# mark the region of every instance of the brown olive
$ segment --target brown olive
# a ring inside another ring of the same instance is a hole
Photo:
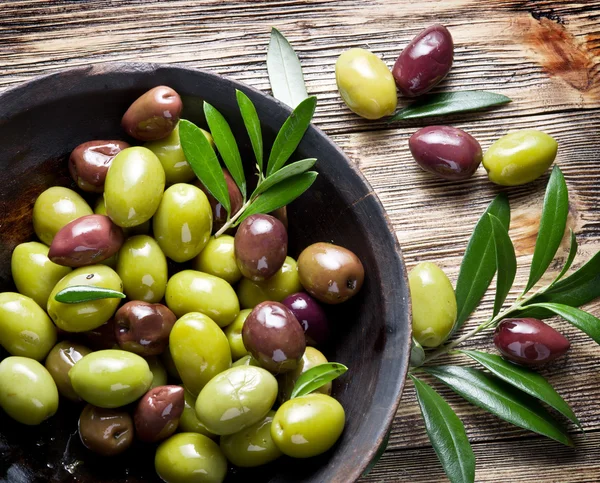
[[[116,455],[122,453],[130,447],[134,439],[134,431],[132,418],[127,412],[122,409],[111,409],[99,408],[89,404],[83,410],[79,419],[79,434],[82,442],[87,448],[96,453],[106,456]]]
[[[67,341],[62,341],[55,345],[49,353],[45,362],[45,366],[55,382],[59,392],[62,396],[74,401],[81,401],[81,399],[74,391],[68,374],[70,369],[81,359],[92,351],[86,347],[80,344]]]
[[[206,195],[211,206],[213,215],[213,223],[212,232],[214,233],[221,229],[226,222],[228,218],[227,212],[223,206],[206,188],[200,181],[196,181],[194,185],[200,188]],[[223,169],[223,172],[227,186],[229,195],[232,215],[239,211],[243,203],[242,195],[234,180],[227,169]]]
[[[106,174],[114,157],[122,150],[131,146],[123,141],[114,141],[98,140],[83,143],[76,147],[72,152],[69,159],[69,170],[73,179],[83,191],[99,193],[103,191]]]
[[[166,438],[173,434],[177,428],[180,417],[184,409],[185,404],[183,387],[174,385],[160,386],[150,390],[141,398],[136,408],[134,415],[134,420],[136,432],[139,440],[146,442],[156,442]]]

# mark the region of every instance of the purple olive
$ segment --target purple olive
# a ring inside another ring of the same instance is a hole
[[[551,327],[540,320],[533,318],[523,318],[521,319],[505,319],[497,327],[494,337],[494,344],[504,357],[509,360],[526,366],[536,366],[550,362],[564,355],[570,347],[569,341],[561,334]]]
[[[83,143],[76,147],[72,152],[69,159],[69,171],[73,179],[82,191],[101,193],[104,189],[104,184],[107,172],[115,156],[122,150],[131,146],[123,141],[114,141],[98,140]]]
[[[257,305],[247,317],[242,328],[242,335],[244,346],[259,363],[264,368],[275,374],[284,373],[295,369],[303,356],[306,346],[305,336],[302,327],[292,312],[282,303],[266,301]]]
[[[318,302],[309,295],[303,292],[290,295],[281,302],[294,314],[294,315],[304,330],[307,344],[310,345],[320,345],[326,342],[330,334],[329,325],[325,312]]]
[[[460,180],[469,178],[477,169],[482,161],[483,155],[481,147],[477,140],[467,133],[459,129],[448,126],[430,126],[419,130],[412,135],[409,141],[409,148],[414,158],[421,168],[447,180]]]
[[[392,73],[400,92],[406,97],[415,97],[426,93],[441,81],[448,73],[453,63],[454,47],[451,34],[443,25],[437,24],[424,30],[414,38],[400,54],[393,68]]]
[[[96,453],[106,456],[110,456],[120,454],[130,447],[134,438],[133,422],[129,414],[121,408],[111,409],[99,408],[88,404],[84,409],[80,415],[78,428],[80,437],[82,442],[87,448]]]
[[[287,231],[281,221],[272,216],[264,214],[256,214],[248,217],[240,224],[236,233],[234,243],[235,256],[238,267],[244,276],[254,281],[262,281],[269,278],[279,271],[285,261],[287,255],[288,239]]]
[[[156,387],[148,391],[140,400],[136,408],[134,415],[134,420],[137,437],[142,441],[147,442],[156,442],[171,436],[176,430],[185,405],[184,395],[185,391],[183,387],[174,385]]]
[[[212,195],[200,181],[197,181],[193,184],[198,187],[206,194],[211,206],[213,214],[213,233],[217,232],[226,222],[228,217],[227,212],[221,203],[215,199]],[[225,177],[229,195],[232,215],[239,211],[243,203],[243,199],[240,191],[230,173],[225,169],[222,170]]]
[[[72,267],[78,267],[100,263],[118,252],[125,240],[123,230],[115,224],[107,216],[94,214],[81,217],[74,220],[59,230],[53,240],[49,250],[48,257],[51,261],[57,264]]]

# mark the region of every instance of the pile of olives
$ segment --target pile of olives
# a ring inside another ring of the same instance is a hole
[[[285,208],[272,214],[255,214],[245,219],[234,233],[211,237],[226,220],[227,212],[197,181],[181,149],[177,126],[183,105],[178,94],[170,87],[158,86],[138,98],[124,114],[121,125],[129,136],[146,144],[137,147],[120,140],[93,140],[76,147],[69,157],[69,169],[78,191],[56,185],[39,194],[33,209],[33,227],[38,240],[17,245],[12,255],[12,273],[17,292],[0,293],[0,343],[11,355],[0,362],[0,407],[15,420],[27,425],[38,425],[58,411],[59,396],[83,405],[78,427],[81,440],[90,451],[108,456],[125,452],[136,438],[146,443],[159,443],[155,459],[156,472],[167,483],[186,481],[219,482],[225,478],[228,462],[241,467],[264,465],[283,454],[301,459],[323,453],[334,445],[346,425],[344,409],[331,395],[331,382],[320,387],[316,392],[289,399],[300,374],[328,361],[317,348],[327,341],[332,330],[322,304],[339,304],[355,296],[364,282],[364,266],[353,252],[330,243],[316,243],[305,248],[296,261],[288,255],[287,214]],[[56,297],[75,286],[89,291],[108,289],[123,293],[127,299],[98,297],[85,301],[58,301]],[[233,207],[241,205],[242,197],[234,182],[228,186]]]

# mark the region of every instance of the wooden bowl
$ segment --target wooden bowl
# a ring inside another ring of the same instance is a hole
[[[321,456],[304,460],[281,458],[276,463],[253,470],[231,469],[227,481],[314,482],[350,482],[358,479],[384,439],[397,409],[408,367],[411,334],[409,293],[405,268],[399,246],[388,219],[376,195],[361,174],[341,151],[316,127],[311,125],[295,155],[296,159],[316,157],[319,176],[311,189],[289,207],[290,231],[290,255],[296,257],[305,246],[318,241],[332,242],[349,248],[361,258],[366,270],[366,281],[359,295],[345,304],[328,308],[334,327],[334,340],[324,351],[330,360],[347,364],[349,372],[334,383],[334,395],[345,407],[347,423],[343,435],[333,449]],[[236,103],[235,88],[244,91],[254,102],[261,119],[267,153],[277,131],[291,111],[271,97],[242,84],[208,72],[166,65],[125,63],[76,68],[39,78],[0,94],[0,115],[2,184],[0,190],[0,291],[12,291],[10,260],[15,245],[34,238],[31,218],[34,201],[42,191],[53,185],[75,187],[68,175],[66,160],[70,151],[80,143],[95,139],[127,139],[120,126],[120,118],[131,102],[148,89],[158,85],[169,85],[181,94],[184,104],[183,117],[203,125],[202,101],[206,100],[222,112],[231,125],[250,170],[253,156]],[[75,481],[80,482],[127,482],[158,481],[153,464],[154,446],[137,443],[123,455],[111,458],[97,457],[82,446],[77,431],[77,422],[81,407],[61,399],[59,414],[37,427],[21,426],[2,413],[0,417],[0,476],[11,482]]]

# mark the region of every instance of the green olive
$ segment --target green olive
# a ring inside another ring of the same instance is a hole
[[[178,372],[186,388],[195,395],[215,376],[231,366],[231,354],[226,336],[216,323],[206,315],[192,312],[185,315],[176,322],[171,331],[169,341],[170,352]]]
[[[225,479],[227,472],[227,462],[218,445],[209,438],[201,434],[185,432],[174,435],[160,444],[155,454],[155,468],[158,475],[165,483],[220,483]]]
[[[244,345],[241,332],[246,319],[252,310],[250,309],[243,309],[239,314],[234,321],[224,329],[225,334],[227,337],[231,351],[233,361],[235,361],[250,353],[246,349]]]
[[[436,265],[430,262],[421,262],[409,274],[409,285],[412,303],[413,321],[413,336],[422,346],[431,348],[439,346],[450,334],[457,316],[457,306],[455,294],[451,284],[444,272]]]
[[[56,413],[58,408],[59,398],[57,387],[52,377],[45,367],[35,360],[24,357],[12,356],[4,359],[0,364],[0,407],[11,417],[22,424],[31,425],[38,425]]]
[[[217,277],[207,274],[192,270],[184,270],[172,276],[167,283],[165,299],[168,307],[179,317],[191,312],[199,312],[208,316],[217,323],[220,327],[224,327],[233,322],[239,313],[239,302],[234,290],[226,281]]]
[[[11,355],[27,357],[40,361],[44,359],[56,342],[56,328],[48,316],[33,299],[14,292],[0,293],[0,343]]]
[[[183,432],[192,432],[202,434],[208,437],[213,438],[217,436],[212,433],[198,420],[195,409],[196,397],[186,389],[184,393],[184,409],[179,421],[178,429]]]
[[[57,232],[66,225],[72,221],[80,217],[93,214],[92,210],[85,200],[78,194],[74,191],[64,187],[54,186],[41,193],[36,200],[33,209],[33,224],[35,233],[42,242],[47,245],[51,244]]]
[[[483,165],[488,173],[489,180],[494,183],[505,186],[513,186],[525,184],[538,178],[551,166],[557,156],[558,144],[551,136],[540,131],[529,129],[507,134],[496,141],[483,156]]]
[[[85,356],[73,366],[69,373],[72,386],[78,396],[92,405],[104,408],[113,408],[120,407],[133,402],[143,395],[151,386],[153,379],[153,375],[146,360],[136,354],[126,351],[109,349],[94,352]]]
[[[137,235],[147,235],[150,231],[151,225],[151,221],[147,219],[147,221],[139,225],[127,228],[122,228],[124,233],[126,237],[129,237]],[[96,202],[94,209],[94,213],[107,216],[106,208],[104,198],[104,196],[100,196]],[[116,256],[114,256],[109,259],[104,261],[104,263],[114,268],[113,265],[109,264],[108,261],[114,262],[116,267]]]
[[[333,446],[342,433],[345,425],[345,411],[338,401],[328,395],[312,393],[307,395],[295,398],[286,402],[280,406],[276,413],[271,426],[271,435],[277,447],[286,455],[297,458],[306,458],[322,454]]]
[[[154,235],[164,254],[176,262],[184,262],[197,256],[208,242],[212,228],[212,210],[208,199],[202,190],[190,184],[179,183],[167,188],[153,219],[153,229]]]
[[[158,244],[151,236],[139,235],[127,239],[120,250],[116,270],[123,283],[124,292],[130,300],[138,300],[153,303],[160,302],[165,294],[168,274],[167,260]]]
[[[211,237],[207,244],[197,257],[193,261],[193,268],[198,271],[210,274],[221,278],[225,280],[230,284],[234,284],[240,280],[242,276],[236,262],[234,250],[234,238],[229,235],[222,235],[218,238]]]
[[[239,432],[229,435],[220,437],[220,446],[227,459],[236,466],[241,467],[254,467],[266,464],[276,459],[282,455],[281,451],[276,446],[271,436],[271,427],[275,411],[270,411],[263,419]]]
[[[232,367],[244,366],[248,366],[248,365],[256,367],[261,367],[260,364],[252,355],[248,354],[239,359],[232,364]]]
[[[165,173],[159,160],[151,151],[143,147],[131,147],[123,150],[116,155],[106,175],[104,196],[107,214],[115,224],[124,227],[131,227],[139,225],[150,219],[156,211],[163,195],[165,183]]]
[[[100,287],[119,291],[123,291],[123,285],[117,273],[108,266],[100,265],[92,265],[75,269],[57,283],[50,295],[47,308],[48,313],[54,322],[60,329],[70,332],[82,332],[91,330],[101,326],[109,320],[117,309],[120,299],[110,298],[80,303],[68,304],[55,301],[56,294],[67,287],[85,285]]]
[[[163,386],[167,384],[168,377],[167,370],[165,366],[157,356],[149,356],[151,357],[146,357],[146,361],[153,376],[152,382],[150,388],[151,389],[156,387]]]
[[[296,383],[301,374],[314,367],[329,362],[320,351],[313,347],[307,346],[303,356],[297,368],[292,371],[283,374],[279,376],[279,400],[282,402],[289,400]],[[329,382],[316,390],[315,392],[330,395],[333,383]]]
[[[82,401],[75,392],[73,388],[68,374],[71,368],[81,359],[92,351],[83,345],[67,341],[62,341],[55,345],[48,355],[45,362],[45,367],[51,375],[55,382],[60,395],[75,402]]]

